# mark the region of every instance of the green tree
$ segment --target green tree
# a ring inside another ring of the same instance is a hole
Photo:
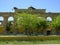
[[[28,33],[30,28],[33,28],[35,30],[36,28],[36,32],[38,28],[46,28],[46,26],[47,22],[46,22],[45,18],[41,17],[38,17],[38,15],[36,15],[25,13],[23,13],[19,14],[21,13],[16,13],[15,17],[16,21],[17,27],[21,27],[21,26],[25,28],[26,32],[27,35]]]
[[[46,28],[47,28],[48,24],[45,18],[41,17],[38,17],[37,19],[38,21],[36,29],[39,30],[37,29],[42,29],[42,34],[43,32]]]
[[[52,23],[52,26],[56,29],[60,29],[60,16],[57,16]]]
[[[11,28],[9,27],[12,25],[10,20],[6,25],[6,31],[8,34]]]

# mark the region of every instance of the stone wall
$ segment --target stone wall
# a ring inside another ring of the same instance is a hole
[[[5,19],[2,21],[0,21],[1,25],[0,23],[0,27],[3,26],[4,27],[4,31],[6,26],[6,25],[8,21],[9,16],[10,17],[13,17],[14,19],[13,24],[14,22],[14,27],[12,28],[15,28],[15,21],[16,21],[14,17],[14,13],[17,11],[20,13],[25,12],[38,15],[39,16],[41,16],[47,19],[47,17],[51,17],[52,19],[53,20],[54,20],[56,16],[60,15],[60,13],[55,13],[49,12],[51,13],[46,13],[46,9],[37,9],[33,7],[29,7],[28,9],[19,9],[15,7],[14,8],[15,12],[0,12],[0,18],[1,16]],[[1,30],[1,29],[0,28],[0,30]]]

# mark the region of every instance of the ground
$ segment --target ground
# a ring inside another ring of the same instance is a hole
[[[60,44],[0,44],[1,45],[60,45]]]
[[[0,45],[60,45],[60,38],[56,40],[41,40],[37,41],[39,40],[28,41],[24,40],[26,41],[14,40],[10,40],[12,41],[8,40],[1,40],[0,41]],[[1,37],[7,37],[5,38],[9,37],[15,37],[20,36],[22,35],[0,35],[0,40],[2,38]],[[24,37],[24,36],[23,35],[23,37]],[[59,37],[59,36],[58,35],[58,37]],[[13,39],[14,39],[15,38],[13,38]],[[55,37],[55,39],[56,39],[56,38]],[[3,38],[3,39],[4,39],[4,38]]]

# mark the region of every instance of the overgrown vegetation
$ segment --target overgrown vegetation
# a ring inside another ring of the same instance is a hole
[[[23,13],[19,14],[21,13],[16,13],[16,15],[15,15],[17,27],[24,27],[25,31],[25,34],[30,34],[31,36],[31,32],[29,32],[30,29],[34,29],[34,33],[36,34],[38,29],[39,29],[39,28],[43,30],[44,28],[45,30],[47,26],[47,22],[46,19],[42,17],[38,17],[38,15],[36,15],[25,13]]]
[[[60,29],[60,15],[58,16],[53,20],[52,25],[55,29]]]
[[[10,28],[12,24],[11,25],[11,21],[9,21],[6,25],[6,32],[9,33],[9,32],[11,28]]]
[[[60,16],[57,16],[53,21],[51,21],[50,22],[46,20],[45,18],[38,15],[35,15],[35,14],[30,14],[25,12],[25,13],[23,12],[23,13],[18,13],[18,12],[15,12],[15,16],[14,17],[15,17],[16,22],[15,22],[16,25],[15,25],[15,27],[17,31],[16,32],[18,31],[18,28],[19,28],[19,30],[22,30],[22,29],[20,29],[20,28],[23,28],[23,31],[20,31],[20,32],[23,32],[24,34],[26,34],[26,35],[38,35],[38,34],[43,34],[43,31],[46,30],[46,29],[53,30],[55,29],[55,30],[59,30],[60,29]],[[11,22],[8,22],[6,26],[6,30],[8,34],[11,28],[11,25],[12,25]],[[24,31],[24,32],[23,31]]]

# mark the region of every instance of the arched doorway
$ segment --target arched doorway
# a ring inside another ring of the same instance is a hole
[[[12,34],[14,31],[14,26],[13,25],[14,21],[14,17],[13,16],[9,16],[11,17],[8,17],[8,21],[7,25],[10,25],[8,26],[9,28],[9,34]]]

